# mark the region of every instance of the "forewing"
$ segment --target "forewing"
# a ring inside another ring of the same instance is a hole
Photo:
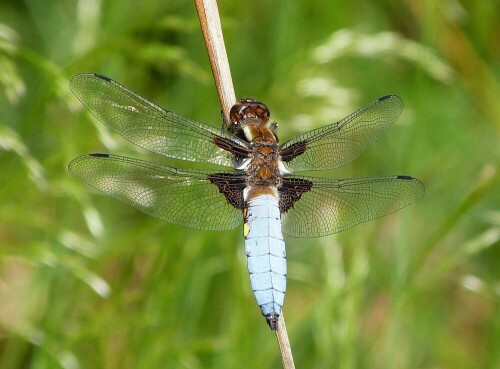
[[[338,122],[299,135],[282,145],[282,160],[290,171],[302,171],[327,170],[340,167],[352,161],[358,156],[370,145],[379,139],[392,124],[402,112],[403,106],[401,99],[394,95],[387,95],[374,101]]]
[[[245,184],[241,173],[234,171],[198,170],[178,169],[155,163],[124,157],[107,154],[90,154],[75,158],[69,165],[69,172],[89,185],[146,213],[171,223],[197,229],[219,231],[232,229],[242,222],[243,196],[243,191]]]
[[[218,130],[209,125],[195,121],[159,107],[151,102],[109,78],[96,74],[79,74],[72,79],[70,85],[72,91],[91,112],[104,124],[111,129],[117,132],[136,145],[165,156],[177,159],[222,165],[227,166],[232,166],[233,156],[229,150],[234,149],[245,149],[240,144],[228,134]],[[223,144],[226,149],[216,146]]]
[[[283,229],[286,234],[296,237],[319,237],[343,231],[356,225],[385,215],[414,203],[424,195],[424,186],[418,179],[407,176],[385,176],[360,178],[340,180],[302,176],[294,176],[292,177],[284,177],[281,192],[281,199],[285,198],[288,203],[281,204]],[[300,195],[287,195],[287,191],[297,194],[297,187]]]

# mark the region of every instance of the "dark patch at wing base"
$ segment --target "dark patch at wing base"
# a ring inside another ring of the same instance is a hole
[[[224,195],[227,201],[235,208],[243,210],[244,208],[244,202],[243,191],[246,186],[246,177],[242,174],[230,174],[224,173],[222,174],[217,173],[208,175],[208,179],[210,182],[218,187],[220,193]]]
[[[249,153],[249,152],[246,148],[236,144],[232,141],[229,139],[223,137],[217,136],[215,136],[213,140],[214,144],[220,148],[232,154],[236,157],[236,160],[240,160],[248,157]]]
[[[306,141],[301,141],[296,143],[295,143],[290,146],[282,151],[281,154],[281,160],[284,162],[289,162],[291,161],[298,156],[304,153],[307,147],[306,145],[307,145]]]
[[[289,209],[293,208],[294,204],[300,199],[303,194],[311,190],[313,182],[304,179],[291,177],[293,178],[283,178],[282,186],[279,191],[280,191],[280,211],[285,214]]]

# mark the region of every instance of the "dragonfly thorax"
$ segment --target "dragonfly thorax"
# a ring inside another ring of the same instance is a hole
[[[251,142],[252,151],[246,169],[248,177],[248,185],[262,188],[263,187],[278,187],[281,182],[282,174],[280,171],[280,164],[279,146],[277,143],[259,142]]]

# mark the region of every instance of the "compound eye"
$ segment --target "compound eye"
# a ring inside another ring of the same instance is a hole
[[[239,130],[241,125],[239,121],[237,120],[236,120],[232,122],[230,128],[229,127],[230,132],[234,133],[238,131]]]

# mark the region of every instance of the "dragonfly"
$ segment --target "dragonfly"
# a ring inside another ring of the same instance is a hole
[[[107,77],[97,74],[86,73],[75,76],[69,84],[77,98],[104,124],[138,146],[165,157],[203,164],[211,164],[212,169],[179,168],[160,163],[105,153],[93,153],[77,157],[69,163],[69,173],[98,190],[155,217],[173,224],[208,231],[227,231],[243,224],[244,243],[251,288],[262,313],[271,329],[276,331],[285,298],[287,269],[284,235],[306,238],[326,236],[348,229],[356,225],[385,215],[414,203],[424,195],[424,185],[416,178],[406,175],[398,175],[337,179],[296,174],[302,172],[333,170],[351,162],[386,132],[403,110],[402,100],[396,94],[380,97],[340,121],[303,133],[281,144],[277,135],[278,124],[271,120],[268,106],[254,99],[240,99],[232,107],[222,130],[163,108]]]

